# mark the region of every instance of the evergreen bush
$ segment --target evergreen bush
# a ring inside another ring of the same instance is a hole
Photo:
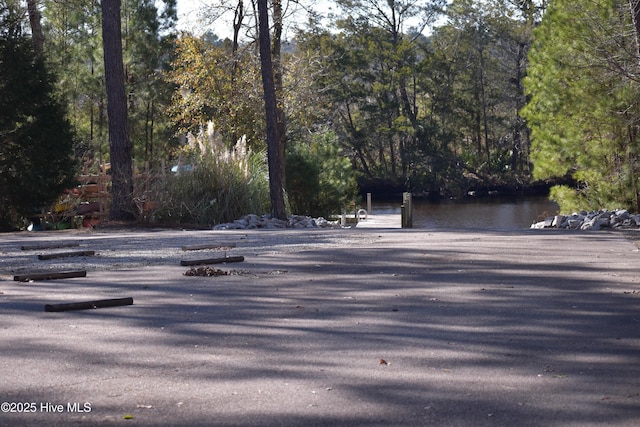
[[[32,41],[22,35],[18,27],[8,28],[14,25],[10,13],[5,10],[0,16],[0,101],[0,230],[11,230],[23,225],[23,219],[40,212],[43,207],[48,206],[67,188],[73,187],[76,173],[76,163],[73,157],[74,136],[70,125],[66,119],[64,106],[54,97],[53,77],[47,70],[43,61],[34,51]]]
[[[286,156],[286,187],[291,209],[297,214],[317,217],[338,214],[356,199],[358,190],[356,176],[350,160],[342,154],[336,135],[332,132],[322,132],[312,136],[310,142],[290,144]]]

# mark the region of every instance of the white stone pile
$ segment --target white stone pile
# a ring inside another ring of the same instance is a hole
[[[339,222],[335,221],[328,221],[322,217],[314,218],[307,216],[295,215],[289,216],[287,221],[271,217],[271,215],[264,215],[260,216],[253,214],[248,214],[230,223],[225,223],[219,224],[213,227],[214,230],[232,230],[255,229],[274,229],[297,228],[340,228]]]
[[[619,210],[582,211],[568,215],[558,215],[551,217],[539,222],[535,222],[531,225],[531,229],[557,228],[561,229],[592,230],[626,228],[636,228],[640,227],[640,214],[631,214],[626,210],[619,209]]]

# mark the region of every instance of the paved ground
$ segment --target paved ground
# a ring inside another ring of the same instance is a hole
[[[640,426],[640,255],[635,245],[619,233],[537,231],[354,229],[350,230],[232,231],[181,231],[61,232],[0,235],[0,402],[8,402],[0,413],[0,425],[25,426],[111,425],[162,426]],[[179,260],[224,256],[245,255],[245,262],[211,266],[234,274],[217,277],[187,277]],[[20,250],[24,244],[77,241],[82,249],[96,249],[97,256],[38,261],[36,255],[55,250]],[[132,296],[135,305],[82,311],[44,312],[45,304]],[[13,281],[13,275],[31,270],[55,270],[86,267],[87,278],[21,283]],[[234,249],[184,252],[180,246],[207,243],[237,244]]]

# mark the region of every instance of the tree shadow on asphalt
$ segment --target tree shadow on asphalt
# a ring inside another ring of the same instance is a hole
[[[211,425],[211,415],[216,415],[215,425],[549,425],[632,425],[640,419],[640,393],[638,283],[631,278],[635,270],[597,261],[599,247],[579,238],[581,256],[549,257],[547,251],[565,247],[550,233],[539,250],[523,249],[531,233],[510,233],[505,237],[524,240],[497,260],[473,249],[474,238],[461,233],[449,239],[446,247],[427,241],[391,250],[382,243],[377,247],[328,248],[296,252],[259,254],[245,275],[209,278],[181,276],[185,268],[176,267],[164,277],[141,273],[129,282],[127,273],[113,272],[118,279],[62,283],[77,295],[134,294],[134,307],[66,313],[41,313],[42,305],[27,299],[31,294],[4,301],[6,347],[0,353],[6,367],[10,358],[27,360],[36,365],[65,360],[70,362],[59,374],[101,381],[100,368],[112,373],[122,369],[138,372],[142,378],[166,377],[168,381],[191,383],[226,392],[230,384],[299,382],[326,386],[318,405],[257,414],[248,408],[244,416],[202,404],[188,404],[180,411],[185,423],[172,419],[171,425]],[[48,400],[57,391],[12,387],[10,381],[0,388],[3,397]],[[29,339],[8,333],[34,320],[51,331],[48,339]],[[104,405],[93,417],[104,413],[106,425],[121,407]],[[38,283],[38,291],[47,294],[60,292],[60,283]],[[291,395],[295,404],[307,404],[308,399]],[[141,413],[137,425],[145,425],[145,410]],[[47,422],[46,413],[30,421]],[[496,232],[493,237],[499,245],[504,235]],[[171,396],[166,396],[166,407],[175,406]],[[247,405],[258,398],[245,396]],[[80,326],[69,332],[69,322]],[[85,336],[76,332],[86,325]]]

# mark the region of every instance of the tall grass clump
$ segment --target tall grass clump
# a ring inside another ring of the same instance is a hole
[[[250,213],[260,214],[269,211],[268,169],[265,152],[255,153],[247,148],[246,141],[243,137],[233,148],[227,149],[220,144],[205,142],[201,140],[191,141],[190,146],[181,156],[178,172],[167,176],[161,190],[159,207],[154,214],[154,220],[161,223],[181,225],[189,224],[207,226],[232,221]]]

